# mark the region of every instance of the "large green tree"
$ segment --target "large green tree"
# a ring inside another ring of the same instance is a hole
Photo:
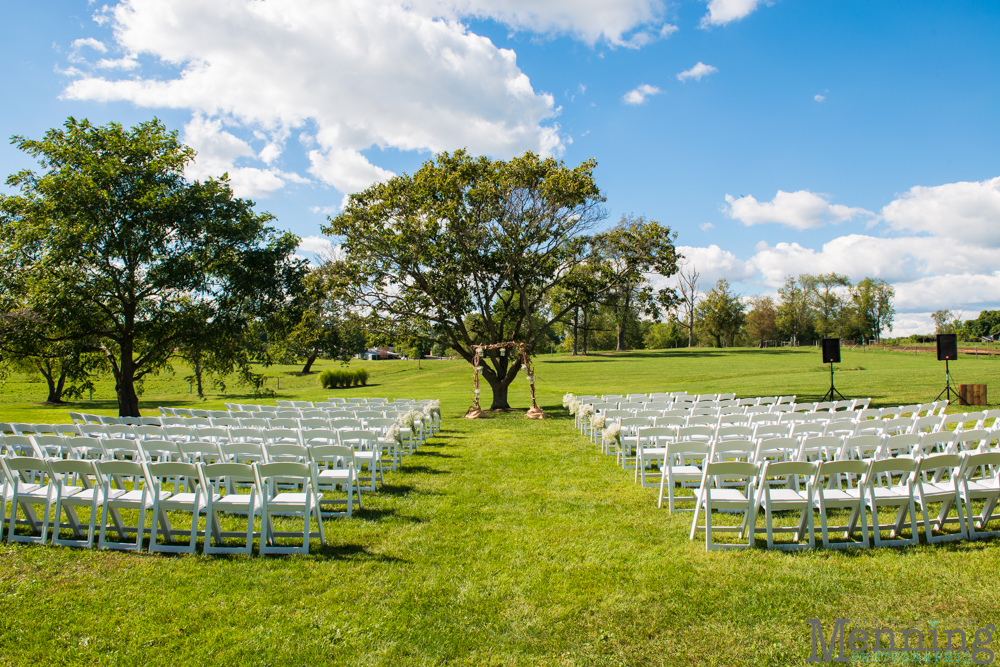
[[[719,279],[713,289],[706,293],[697,308],[698,322],[702,330],[714,340],[717,347],[721,347],[725,344],[732,346],[745,318],[745,307],[738,295],[733,292],[728,282],[724,279]]]
[[[787,276],[784,286],[778,289],[779,299],[776,322],[783,335],[787,336],[792,346],[796,346],[813,335],[815,315],[807,293],[795,277]]]
[[[323,231],[340,238],[350,272],[373,329],[400,338],[411,333],[451,348],[471,364],[476,343],[521,342],[533,348],[544,340],[553,323],[566,317],[578,302],[572,298],[550,311],[552,289],[565,285],[569,293],[591,294],[586,290],[575,290],[571,283],[581,277],[573,270],[588,259],[592,227],[605,217],[603,198],[593,178],[594,160],[570,169],[555,159],[543,159],[531,153],[506,161],[475,157],[462,150],[438,155],[411,175],[400,175],[351,196],[346,207]],[[481,374],[493,391],[492,409],[509,409],[508,388],[522,366],[519,358],[490,350],[485,356]],[[421,331],[404,331],[414,321],[425,320],[432,326]]]
[[[865,278],[856,285],[851,292],[856,311],[857,325],[863,337],[880,342],[883,330],[891,332],[895,313],[893,301],[895,294],[894,286],[881,279],[875,278]]]
[[[95,340],[114,373],[120,415],[139,416],[137,384],[168,364],[177,347],[198,336],[237,344],[250,321],[270,314],[299,282],[304,264],[292,256],[298,240],[293,234],[278,234],[268,225],[273,216],[254,212],[254,203],[234,196],[226,177],[191,182],[184,178],[184,168],[196,155],[156,119],[127,130],[117,123],[100,126],[70,118],[61,129],[50,129],[40,141],[15,135],[12,144],[39,160],[44,172],[24,170],[10,176],[6,184],[20,193],[0,198],[0,291],[19,308],[8,312],[0,338],[34,335],[47,340]],[[216,351],[233,364],[247,365],[241,346]]]
[[[649,278],[655,274],[666,278],[676,274],[678,255],[673,243],[676,236],[668,227],[642,216],[625,215],[615,227],[595,237],[594,244],[599,269],[597,278],[600,284],[607,286],[601,301],[613,314],[616,331],[616,351],[626,350],[626,325],[630,320],[637,321],[639,316],[644,315],[658,321],[660,312],[672,310],[678,302],[676,291],[668,288],[655,289]]]
[[[850,310],[851,298],[850,292],[851,282],[847,276],[832,272],[824,274],[803,274],[799,276],[799,282],[802,287],[815,315],[815,325],[816,333],[825,338],[835,333],[839,334],[843,320],[842,315]]]

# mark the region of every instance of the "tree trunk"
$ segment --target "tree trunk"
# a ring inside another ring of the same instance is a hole
[[[576,307],[574,311],[573,330],[573,349],[572,353],[575,357],[578,353],[578,335],[579,313],[579,307]]]
[[[625,344],[625,333],[624,328],[621,324],[617,324],[617,347],[616,351],[621,352],[626,351]]]
[[[200,398],[204,398],[202,378],[203,371],[202,370],[201,360],[200,357],[195,359],[194,368],[195,377],[197,388],[197,396]]]
[[[489,409],[492,410],[509,409],[508,394],[509,384],[504,384],[502,380],[498,380],[489,383],[493,393],[493,397],[491,405]]]
[[[311,372],[311,368],[318,356],[319,355],[315,353],[310,355],[307,359],[305,364],[301,372],[303,375]]]
[[[45,379],[48,387],[48,396],[45,403],[51,403],[58,404],[62,403],[61,396],[64,386],[67,372],[63,369],[57,382],[55,381],[54,374],[51,365],[51,361],[47,360],[43,363],[37,364],[38,369]]]
[[[116,378],[116,392],[119,410],[119,416],[140,417],[137,394],[134,386],[136,369],[132,355],[132,345],[127,343],[121,346],[121,354],[119,368]]]
[[[694,309],[692,308],[689,314],[689,320],[688,327],[689,333],[689,341],[688,346],[689,348],[694,346],[694,334],[693,336],[694,328]]]
[[[588,314],[586,310],[584,310],[583,335],[583,347],[582,351],[583,355],[588,355],[588,332],[589,334]]]

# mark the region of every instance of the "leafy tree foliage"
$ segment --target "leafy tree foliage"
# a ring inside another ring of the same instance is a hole
[[[778,290],[780,301],[777,312],[777,324],[783,335],[794,345],[812,339],[814,328],[814,314],[806,291],[795,277],[788,276],[783,287]]]
[[[40,141],[14,136],[13,144],[40,161],[44,173],[25,170],[10,176],[6,183],[20,194],[0,197],[0,292],[10,305],[0,337],[9,351],[30,336],[49,342],[95,340],[115,376],[120,415],[139,416],[137,387],[145,376],[165,367],[178,346],[204,335],[215,341],[242,341],[252,320],[270,315],[302,277],[303,263],[291,257],[298,240],[293,234],[277,234],[268,225],[273,216],[255,213],[252,202],[234,197],[226,177],[190,182],[183,177],[184,167],[196,154],[155,119],[128,130],[115,123],[100,127],[70,118],[61,129],[50,129]],[[245,345],[214,350],[220,364],[250,369]]]
[[[741,300],[732,290],[728,282],[724,279],[719,279],[714,288],[707,293],[698,305],[698,321],[703,331],[714,340],[716,347],[723,347],[724,343],[732,347],[745,318],[745,308]]]
[[[773,298],[769,296],[755,296],[748,298],[750,309],[744,320],[744,335],[751,342],[759,347],[764,347],[766,341],[777,340],[779,333],[777,323],[778,311]]]
[[[853,287],[852,294],[858,327],[864,338],[880,341],[883,330],[892,332],[892,325],[895,314],[893,302],[895,291],[892,285],[881,279],[866,278]]]
[[[814,315],[815,331],[819,336],[824,338],[840,334],[845,316],[851,315],[850,279],[845,275],[830,272],[825,274],[803,274],[799,276],[799,281],[810,302]]]
[[[570,286],[578,279],[574,270],[588,259],[589,231],[604,217],[603,198],[593,178],[594,160],[569,169],[556,159],[542,159],[531,153],[506,161],[471,156],[462,150],[438,155],[412,175],[400,175],[352,196],[343,212],[331,220],[323,232],[341,237],[349,272],[356,282],[358,302],[364,305],[372,329],[400,340],[414,321],[427,320],[433,333],[421,335],[431,342],[446,345],[471,363],[474,343],[523,342],[535,348],[552,326],[571,312],[574,304],[566,304],[554,312],[548,311],[550,291],[559,286]],[[521,360],[493,351],[483,361],[483,377],[493,390],[492,409],[508,409],[507,390],[521,368]]]
[[[655,291],[649,280],[650,273],[669,278],[677,272],[678,255],[673,244],[676,234],[658,222],[628,215],[610,230],[597,236],[594,241],[594,250],[597,260],[599,285],[607,286],[602,301],[614,316],[617,338],[616,351],[626,350],[625,329],[629,319],[641,314],[658,321],[661,310],[671,310],[678,301],[675,290],[665,288]]]

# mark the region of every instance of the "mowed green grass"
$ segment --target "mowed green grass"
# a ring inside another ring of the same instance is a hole
[[[365,495],[365,509],[351,519],[326,522],[328,545],[314,541],[309,557],[182,557],[1,544],[0,553],[0,664],[479,665],[804,665],[812,646],[807,618],[821,618],[828,629],[836,618],[977,626],[997,622],[1000,551],[995,541],[846,552],[704,552],[703,542],[687,540],[691,514],[670,515],[656,507],[656,490],[642,488],[575,430],[560,401],[563,393],[637,393],[653,391],[732,392],[742,395],[793,394],[816,401],[830,381],[816,350],[694,350],[537,358],[539,401],[553,418],[533,422],[514,412],[476,421],[460,419],[471,402],[471,367],[459,362],[371,362],[372,386],[329,391],[319,388],[316,376],[296,377],[286,367],[268,370],[281,378],[280,398],[316,399],[334,395],[441,398],[445,430],[388,476],[381,492]],[[839,374],[836,385],[846,396],[872,396],[877,406],[932,400],[944,385],[944,368],[929,355],[847,351]],[[30,405],[39,393],[8,382],[0,409],[0,421],[66,421],[66,410]],[[205,402],[190,400],[184,382],[164,378],[148,383],[142,406],[147,414],[158,404],[213,407],[237,399],[238,389]],[[1000,359],[962,360],[951,366],[958,380],[996,385]],[[70,409],[114,413],[109,387],[101,385],[95,397],[100,405],[77,404]],[[511,390],[511,403],[526,408],[528,386],[522,375]]]

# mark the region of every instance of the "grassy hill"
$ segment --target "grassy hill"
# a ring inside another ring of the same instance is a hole
[[[931,623],[970,630],[995,621],[1000,596],[992,578],[1000,566],[996,541],[860,551],[705,553],[703,543],[687,541],[690,514],[670,515],[656,507],[655,490],[642,488],[576,432],[561,405],[562,393],[636,393],[661,390],[732,391],[739,395],[794,394],[815,400],[828,389],[829,377],[817,350],[699,350],[538,358],[539,401],[553,418],[537,423],[514,413],[476,421],[459,418],[471,402],[471,367],[456,362],[369,362],[373,383],[365,388],[322,390],[314,376],[297,377],[289,367],[268,369],[281,383],[280,398],[317,399],[332,395],[441,398],[446,430],[386,478],[387,485],[352,519],[328,522],[326,547],[314,542],[310,556],[275,558],[154,556],[1,544],[0,554],[0,665],[54,664],[425,665],[804,665],[812,649],[809,618],[820,618],[828,633],[837,617],[876,626],[882,618],[924,629]],[[836,385],[846,396],[872,396],[877,406],[932,400],[944,384],[943,366],[926,355],[846,351]],[[68,409],[114,413],[113,386],[103,381],[91,402],[60,408],[31,405],[45,396],[40,386],[15,377],[0,396],[0,420],[64,421]],[[148,415],[157,404],[216,407],[227,401],[251,401],[236,389],[203,402],[190,399],[180,368],[176,377],[148,381],[142,403]],[[953,363],[956,379],[996,385],[1000,366],[994,358]],[[511,393],[512,405],[527,406],[528,387],[522,376]]]

